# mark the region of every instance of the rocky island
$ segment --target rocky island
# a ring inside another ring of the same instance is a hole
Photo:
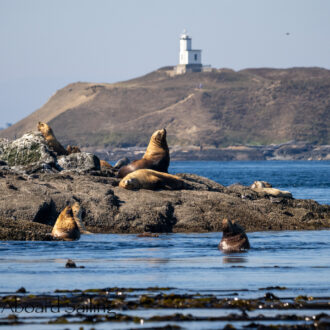
[[[154,191],[143,189],[137,191],[124,189],[118,186],[120,181],[117,177],[115,169],[101,167],[99,158],[90,153],[82,152],[59,156],[48,148],[47,143],[40,132],[30,132],[15,140],[0,139],[0,185],[1,189],[0,210],[0,240],[51,240],[50,232],[59,214],[69,203],[79,202],[83,210],[82,219],[86,229],[94,233],[201,232],[222,231],[222,218],[236,220],[248,231],[321,229],[330,228],[330,206],[319,204],[312,200],[301,200],[288,197],[276,197],[261,191],[257,192],[248,187],[236,184],[227,187],[203,177],[187,173],[175,174],[187,183],[187,188],[178,190],[161,189]]]

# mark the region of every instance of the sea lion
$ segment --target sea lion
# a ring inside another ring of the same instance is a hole
[[[130,162],[130,160],[126,157],[123,158],[117,161],[115,165],[114,164],[114,169],[120,170],[119,169],[122,167],[129,164]]]
[[[182,189],[185,187],[185,183],[182,179],[177,176],[149,169],[140,169],[126,175],[120,182],[119,186],[123,188],[131,190],[144,189],[149,189],[151,190],[163,188],[172,189]]]
[[[269,183],[265,181],[253,181],[255,182],[251,185],[251,189],[255,189],[268,188],[272,188],[272,185]]]
[[[145,233],[138,234],[137,237],[154,237],[158,238],[159,236],[159,234],[147,232],[143,232]]]
[[[108,162],[104,160],[100,160],[100,167],[103,169],[111,169],[113,168]]]
[[[227,219],[223,219],[222,223],[223,229],[223,235],[221,240],[218,246],[219,249],[225,252],[240,252],[246,250],[250,248],[249,240],[243,228],[238,224]]]
[[[72,240],[78,240],[80,237],[80,231],[78,226],[74,218],[73,212],[71,206],[66,206],[62,211],[58,217],[51,233],[53,237],[58,238],[65,240],[71,241]]]
[[[79,147],[78,146],[74,146],[68,145],[66,149],[68,153],[69,154],[76,153],[80,153],[81,151]]]
[[[158,130],[153,133],[146,151],[142,159],[134,161],[127,165],[120,168],[117,177],[122,178],[128,174],[139,169],[150,169],[158,171],[167,173],[170,161],[169,151],[166,139],[166,128]]]
[[[38,126],[38,130],[41,132],[47,143],[50,148],[59,155],[68,155],[68,151],[64,148],[56,138],[51,128],[48,124],[40,122],[39,122],[37,128]]]
[[[256,181],[251,185],[251,189],[256,192],[259,193],[263,193],[276,197],[283,197],[292,198],[292,194],[288,191],[284,191],[274,188],[272,188],[272,185],[264,181]]]
[[[92,234],[91,232],[87,231],[82,221],[82,209],[78,202],[75,202],[72,206],[72,211],[74,219],[80,231],[80,233],[85,234]]]

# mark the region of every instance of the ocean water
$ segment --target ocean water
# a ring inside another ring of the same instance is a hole
[[[241,298],[254,298],[261,297],[268,291],[267,287],[281,286],[287,289],[276,293],[281,297],[294,297],[300,295],[330,298],[330,230],[314,231],[257,232],[248,234],[252,249],[245,253],[225,254],[218,250],[217,246],[223,233],[162,234],[157,238],[139,238],[135,235],[98,234],[94,235],[83,235],[78,242],[28,242],[0,241],[0,296],[13,293],[23,285],[30,293],[52,293],[57,289],[81,289],[115,287],[145,288],[150,287],[171,287],[177,293],[210,293],[223,297],[232,297],[235,293]],[[238,182],[248,186],[255,180],[264,180],[272,183],[274,187],[291,191],[296,198],[310,198],[325,204],[330,204],[330,162],[171,162],[170,173],[190,172],[208,177],[224,185],[229,185]],[[222,328],[226,323],[192,322],[186,324],[179,324],[189,329],[212,328]],[[69,258],[74,260],[78,266],[82,265],[86,268],[68,269],[64,267]],[[140,313],[170,314],[178,311],[142,311]],[[207,310],[202,311],[184,310],[186,314],[214,313]],[[103,324],[96,328],[107,329],[113,327]],[[124,324],[117,324],[115,328],[132,327]],[[47,329],[64,328],[48,325]],[[45,325],[33,327],[43,329]],[[71,329],[80,327],[75,324]],[[22,330],[30,328],[22,326]]]
[[[171,162],[169,173],[192,173],[204,176],[226,186],[235,183],[240,183],[248,186],[257,180],[267,181],[277,188],[290,191],[294,198],[313,199],[322,204],[330,204],[330,161],[232,161],[228,162],[210,161],[182,161],[178,162]]]
[[[100,234],[96,235],[83,235],[78,242],[0,242],[0,272],[1,276],[0,293],[13,292],[23,285],[29,291],[35,293],[51,292],[57,289],[80,289],[114,287],[125,287],[142,288],[158,286],[175,288],[183,292],[189,291],[200,292],[219,292],[225,294],[236,291],[241,292],[241,297],[253,298],[261,295],[259,289],[271,286],[284,286],[288,288],[280,294],[292,296],[300,294],[319,296],[330,296],[330,231],[302,231],[264,232],[248,233],[252,249],[245,253],[225,254],[218,250],[217,246],[221,238],[222,233],[162,234],[157,238],[139,238],[135,235]],[[78,266],[83,265],[84,269],[65,269],[65,263],[69,258],[74,260]]]

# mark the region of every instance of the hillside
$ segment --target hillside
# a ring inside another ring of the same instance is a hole
[[[56,92],[44,106],[19,122],[0,132],[0,137],[14,138],[20,136],[28,130],[35,129],[38,121],[48,122],[53,128],[57,137],[64,145],[71,144],[92,148],[108,148],[146,145],[152,132],[157,128],[167,127],[169,145],[183,146],[224,147],[231,145],[263,145],[284,143],[291,140],[320,144],[330,144],[330,70],[317,68],[267,69],[248,69],[236,72],[228,69],[215,69],[211,72],[193,73],[171,77],[168,73],[169,68],[163,68],[139,78],[115,84],[73,83]]]

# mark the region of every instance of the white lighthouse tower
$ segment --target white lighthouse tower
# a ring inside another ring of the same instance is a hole
[[[176,73],[178,74],[182,74],[188,72],[202,72],[201,50],[196,50],[192,49],[191,50],[192,40],[188,35],[184,29],[184,31],[180,37],[180,44],[179,61],[179,65],[177,65],[176,69]]]

